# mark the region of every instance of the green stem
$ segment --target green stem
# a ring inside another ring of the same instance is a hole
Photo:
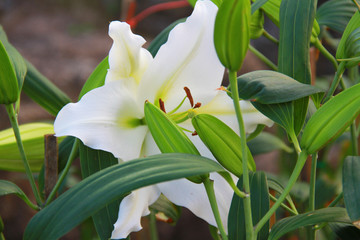
[[[311,173],[310,180],[310,184],[309,201],[309,211],[314,211],[315,209],[315,190],[316,176],[317,158],[317,154],[315,153],[313,154],[312,155]]]
[[[306,161],[307,157],[308,154],[304,151],[302,151],[299,156],[297,162],[288,182],[288,183],[284,190],[278,199],[275,203],[271,208],[258,223],[256,226],[255,231],[256,236],[258,233],[275,212],[281,205],[281,204],[286,198],[295,183],[301,172]]]
[[[243,159],[242,163],[243,167],[243,186],[245,194],[248,196],[244,198],[244,207],[245,221],[246,235],[246,239],[249,240],[253,239],[254,234],[253,227],[253,223],[251,209],[250,187],[249,180],[248,165],[247,149],[246,136],[245,129],[240,106],[240,100],[238,94],[237,75],[237,71],[229,71],[229,78],[232,95],[235,110],[238,121],[240,131],[241,145],[242,155]]]
[[[261,60],[269,67],[273,70],[276,71],[278,71],[278,67],[270,60],[259,51],[253,47],[254,46],[249,45],[249,50]]]
[[[315,190],[316,176],[317,158],[317,154],[315,153],[313,154],[312,155],[311,173],[310,180],[309,201],[309,211],[314,211],[315,209]],[[316,236],[316,229],[312,228],[310,229],[309,230],[309,240],[314,240]]]
[[[337,69],[334,79],[331,85],[329,90],[326,95],[323,101],[323,103],[327,102],[330,99],[334,93],[339,83],[341,78],[342,78],[342,75],[345,70],[345,62],[341,62],[338,68]]]
[[[79,145],[79,140],[77,139],[75,139],[72,149],[65,167],[60,176],[56,184],[50,193],[46,201],[45,206],[46,206],[51,203],[51,202],[55,196],[59,188],[63,182],[71,166],[74,159],[76,158]]]
[[[262,132],[265,127],[265,125],[261,124],[259,124],[255,130],[255,131],[251,133],[251,134],[247,136],[247,142],[250,141],[256,137]]]
[[[271,41],[276,44],[279,44],[279,41],[273,36],[264,29],[263,34],[264,38],[265,37]]]
[[[318,38],[317,38],[315,42],[313,43],[316,48],[331,62],[335,70],[338,68],[338,64],[337,61],[333,55],[323,46]]]
[[[294,131],[289,131],[288,133],[292,142],[293,142],[294,147],[298,155],[301,151],[301,149],[296,135]]]
[[[360,7],[359,2],[358,4],[356,0],[352,0],[357,7],[360,12]]]
[[[156,222],[156,217],[154,211],[151,211],[150,214],[149,221],[150,235],[150,239],[153,240],[157,240],[159,239],[158,234]]]
[[[298,213],[299,212],[295,211],[283,203],[281,203],[281,207],[282,207],[286,210],[290,212],[290,213],[294,215],[298,215]],[[270,193],[269,195],[270,199],[274,202],[278,201],[278,199],[272,195]]]
[[[219,230],[223,240],[228,240],[228,238],[224,227],[221,219],[217,203],[213,185],[213,181],[208,178],[206,178],[203,182],[204,185],[207,193],[212,210]]]
[[[7,104],[9,105],[5,105],[13,129],[20,155],[24,165],[25,171],[31,186],[34,195],[37,203],[40,206],[42,203],[39,192],[34,179],[29,163],[26,156],[21,138],[18,122],[17,117],[16,115],[12,104]]]
[[[3,234],[4,233],[0,233],[0,240],[5,240],[5,238]]]
[[[230,174],[229,173],[224,171],[225,172],[217,172],[220,174],[233,190],[235,194],[239,196],[240,198],[244,198],[248,196],[248,195],[238,189],[238,188],[234,182]]]

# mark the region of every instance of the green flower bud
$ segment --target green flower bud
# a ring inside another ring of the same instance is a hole
[[[222,3],[216,16],[214,34],[214,41],[217,54],[222,64],[231,71],[238,71],[241,67],[249,45],[250,39],[251,6],[249,0],[227,0]]]
[[[300,143],[301,149],[306,151],[309,154],[313,154],[330,142],[331,142],[341,135],[352,122],[360,112],[360,84],[358,84],[342,92],[324,104],[310,119],[306,125]]]
[[[157,145],[162,153],[185,153],[197,155],[201,155],[200,154],[194,145],[175,122],[168,117],[164,112],[154,105],[149,102],[145,102],[144,113],[145,111],[145,119],[151,133]],[[208,178],[209,174],[203,175],[186,178],[195,183],[202,183],[204,179]]]
[[[192,118],[192,123],[196,131],[200,138],[207,147],[212,153],[218,162],[225,168],[237,176],[239,177],[243,174],[242,162],[241,139],[233,130],[220,120],[215,117],[211,115],[205,114],[198,114]],[[256,171],[256,166],[249,149],[247,149],[248,153],[248,166],[251,171]]]
[[[18,84],[15,71],[10,59],[6,51],[4,46],[0,40],[0,104],[10,104],[16,102],[19,97],[19,93]]]

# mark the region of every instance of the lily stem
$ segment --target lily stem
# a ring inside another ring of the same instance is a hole
[[[298,212],[295,211],[283,203],[281,203],[281,207],[288,211],[292,214],[294,215],[298,215]],[[276,202],[278,199],[271,194],[269,194],[270,199],[274,202]]]
[[[232,96],[235,110],[240,130],[241,146],[242,155],[243,159],[242,163],[243,167],[243,186],[245,194],[248,196],[244,198],[244,210],[245,218],[246,240],[252,240],[255,235],[254,234],[252,215],[251,209],[250,186],[249,182],[248,163],[246,136],[245,129],[240,106],[240,100],[238,94],[237,75],[237,71],[229,71],[229,78]]]
[[[249,44],[249,50],[261,60],[269,67],[273,70],[276,71],[278,71],[278,67],[270,60],[268,58],[255,48]]]
[[[278,199],[271,208],[263,217],[258,223],[256,226],[255,231],[256,236],[258,233],[275,212],[281,205],[281,204],[286,198],[295,183],[301,172],[306,161],[308,154],[304,151],[303,151],[299,154],[297,162],[291,175],[287,185],[282,193]]]
[[[57,192],[59,188],[63,182],[71,166],[74,159],[76,158],[79,146],[79,140],[77,139],[75,139],[72,149],[65,167],[62,172],[56,184],[50,193],[46,201],[45,206],[46,206],[51,203],[51,202],[56,195]]]
[[[309,211],[314,211],[315,209],[315,190],[316,176],[317,158],[317,153],[313,153],[315,154],[312,154],[311,173],[310,180],[309,201]],[[316,229],[312,228],[308,231],[310,232],[309,240],[311,239],[315,239],[316,235]]]
[[[334,79],[331,85],[329,90],[326,95],[323,101],[324,103],[328,101],[331,98],[335,91],[338,85],[342,78],[342,74],[343,74],[345,70],[345,66],[346,62],[341,62],[338,68],[337,67],[336,75],[335,73]],[[346,85],[342,84],[342,87],[345,88],[345,86]]]
[[[277,39],[269,33],[264,29],[263,34],[264,37],[276,44],[280,44],[279,43],[278,39]]]
[[[156,221],[156,217],[154,211],[151,211],[150,214],[149,221],[150,235],[150,239],[153,240],[157,240],[159,239],[157,230]]]
[[[208,178],[206,178],[203,182],[204,185],[207,193],[212,210],[216,221],[217,226],[219,230],[223,240],[228,240],[228,238],[224,227],[221,219],[217,203],[213,185],[213,181]]]
[[[328,207],[332,207],[336,206],[336,205],[343,197],[343,192],[341,192],[329,205]],[[323,223],[317,226],[315,226],[316,231],[317,230],[321,229],[327,225],[329,223]]]
[[[5,105],[7,113],[8,113],[11,124],[13,129],[20,155],[24,165],[25,171],[31,186],[34,195],[37,203],[40,206],[42,203],[39,191],[36,185],[30,166],[25,153],[23,144],[21,138],[19,127],[18,123],[17,116],[15,113],[14,108],[12,104],[9,104]]]

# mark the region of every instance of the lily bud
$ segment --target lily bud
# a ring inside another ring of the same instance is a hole
[[[149,129],[157,145],[162,153],[185,153],[197,155],[201,155],[200,154],[194,145],[175,122],[168,117],[164,112],[154,105],[147,101],[144,108],[145,115],[145,119]],[[202,183],[204,179],[208,178],[209,174],[207,174],[198,176],[190,177],[186,178],[195,183]]]
[[[222,64],[231,71],[238,71],[241,67],[247,51],[250,41],[250,35],[251,9],[250,0],[227,0],[223,2],[218,11],[215,22],[214,35],[214,42],[217,54]]]
[[[325,145],[334,140],[343,133],[346,129],[358,115],[360,112],[360,83],[352,87],[345,90],[324,104],[310,119],[306,125],[300,143],[301,149],[306,151],[308,154],[312,154],[318,151]]]
[[[192,123],[198,135],[203,142],[212,153],[218,162],[225,168],[229,171],[236,175],[237,177],[241,176],[243,172],[242,163],[243,160],[241,148],[241,140],[239,136],[229,127],[219,119],[211,115],[205,114],[197,114],[192,119]],[[247,149],[248,153],[248,166],[251,171],[256,171],[256,166],[249,149]]]
[[[19,93],[18,84],[15,71],[10,59],[6,51],[4,46],[0,40],[0,104],[10,104],[16,102],[19,97]]]

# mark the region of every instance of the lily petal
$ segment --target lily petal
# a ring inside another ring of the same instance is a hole
[[[130,27],[127,23],[116,21],[112,21],[109,26],[109,35],[113,40],[113,44],[110,50],[109,55],[109,64],[110,68],[106,77],[106,82],[117,81],[121,80],[130,89],[134,91],[136,88],[149,64],[152,60],[152,55],[145,49],[141,46],[146,42],[145,39],[138,35],[132,34]]]
[[[217,11],[217,6],[210,1],[197,1],[196,5],[192,14],[185,23],[178,24],[170,33],[168,40],[160,49],[144,75],[144,77],[139,87],[139,92],[140,102],[148,100],[156,103],[160,97],[164,101],[167,109],[172,110],[181,102],[185,95],[183,88],[186,86],[191,90],[195,102],[199,102],[206,104],[209,100],[208,96],[212,94],[213,98],[216,94],[215,89],[219,87],[222,80],[224,69],[217,57],[214,46],[213,39],[213,31],[215,18]],[[180,112],[189,108],[184,104],[180,110]]]
[[[54,129],[57,136],[71,135],[81,139],[84,144],[92,148],[104,150],[110,152],[116,157],[125,160],[133,159],[139,157],[141,147],[147,130],[147,126],[141,125],[142,113],[139,112],[139,108],[130,92],[124,89],[121,82],[117,81],[108,83],[101,87],[93,90],[84,95],[82,99],[77,103],[69,103],[60,111],[54,123]]]
[[[119,239],[126,238],[131,232],[135,232],[141,230],[142,228],[140,221],[142,216],[150,214],[149,208],[148,207],[156,201],[160,195],[159,189],[155,186],[151,186],[143,188],[134,191],[123,199],[120,204],[119,213],[118,219],[114,225],[114,229],[112,233],[111,239]]]
[[[203,184],[197,184],[193,183],[186,179],[180,179],[172,181],[157,184],[158,187],[164,195],[172,202],[177,205],[182,206],[187,208],[197,216],[208,222],[210,224],[217,227],[216,222]],[[221,218],[224,225],[225,229],[227,229],[227,219],[233,194],[232,190],[219,174],[215,173],[211,173],[210,178],[214,180],[214,188],[219,209]]]

